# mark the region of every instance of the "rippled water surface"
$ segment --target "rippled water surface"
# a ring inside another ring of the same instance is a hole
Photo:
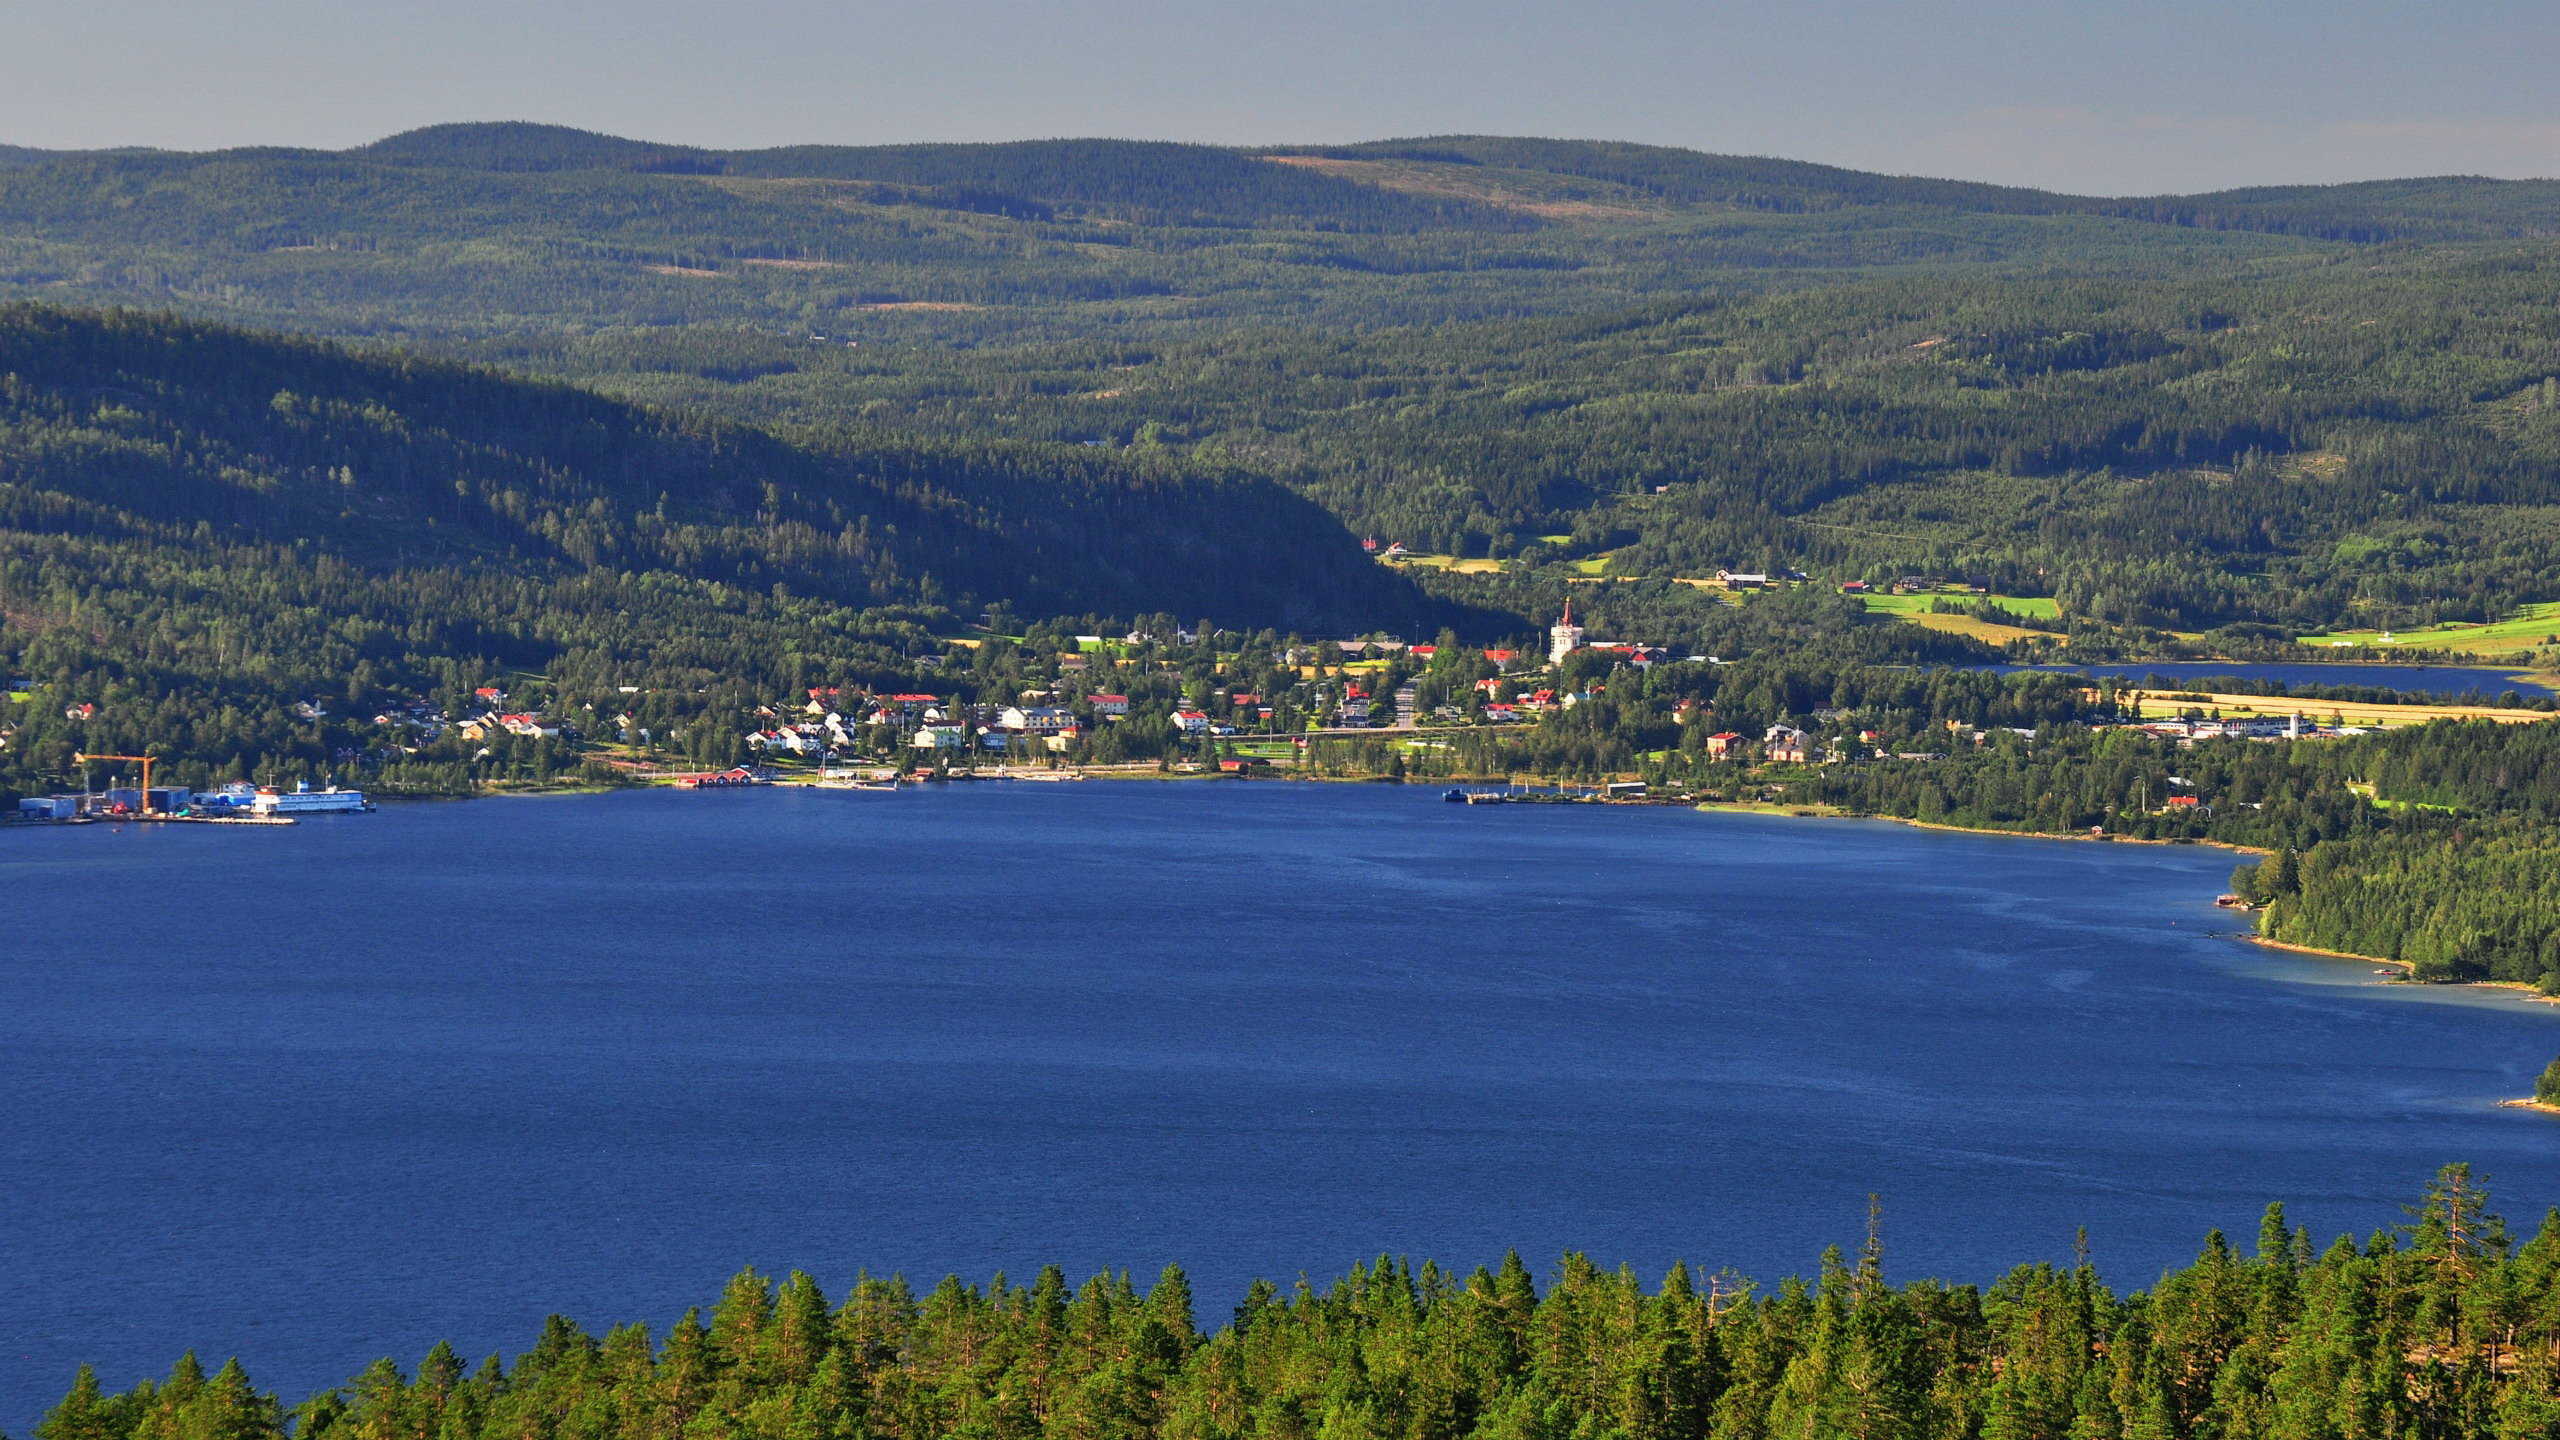
[[[2080,1225],[2112,1281],[2140,1285],[2218,1226],[2247,1235],[2270,1197],[2325,1234],[2391,1225],[2434,1165],[2471,1159],[2526,1220],[2560,1197],[2560,1127],[2498,1107],[2560,1049],[2560,1011],[2498,994],[2377,986],[2365,966],[2292,958],[2217,937],[2225,851],[1962,836],[1883,824],[1704,815],[1670,807],[1449,807],[1423,787],[1098,783],[847,793],[642,794],[399,806],[277,830],[108,826],[0,833],[0,1189],[9,1331],[0,1359],[0,1427],[23,1436],[85,1358],[115,1387],[164,1370],[182,1348],[238,1355],[289,1403],[387,1353],[410,1365],[439,1336],[473,1356],[528,1347],[544,1313],[664,1325],[742,1265],[808,1269],[835,1294],[863,1267],[916,1277],[1186,1264],[1212,1318],[1256,1275],[1323,1277],[1385,1250],[1472,1266],[1514,1246],[1544,1269],[1568,1246],[1656,1274],[1675,1257],[1779,1275],[1860,1234],[1868,1191],[1884,1197],[1890,1270],[1983,1281],[2018,1259],[2065,1258]]]

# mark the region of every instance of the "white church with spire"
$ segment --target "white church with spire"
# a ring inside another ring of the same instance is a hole
[[[1561,662],[1569,653],[1581,646],[1585,631],[1573,623],[1569,597],[1561,621],[1550,629],[1550,647],[1549,658],[1551,663]]]

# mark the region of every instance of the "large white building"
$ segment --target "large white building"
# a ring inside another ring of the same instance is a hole
[[[1572,651],[1581,646],[1585,631],[1572,623],[1570,602],[1568,598],[1561,621],[1550,629],[1550,662],[1560,662]]]

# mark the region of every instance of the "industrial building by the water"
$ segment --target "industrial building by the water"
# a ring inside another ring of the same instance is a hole
[[[166,819],[285,818],[307,814],[368,811],[374,808],[362,791],[330,787],[315,791],[305,782],[288,791],[235,781],[213,790],[200,792],[177,786],[119,787],[101,791],[22,798],[18,805],[18,818],[27,822],[118,819]]]

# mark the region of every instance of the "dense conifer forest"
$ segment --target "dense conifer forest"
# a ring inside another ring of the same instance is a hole
[[[1725,567],[1885,579],[1908,572],[1987,579],[2005,594],[2055,597],[2070,616],[2241,640],[2491,619],[2553,589],[2554,475],[2560,475],[2560,250],[2543,246],[2356,253],[2207,278],[1898,277],[1741,300],[1694,300],[1573,319],[1501,321],[1350,337],[1266,329],[1170,344],[824,350],[740,334],[658,331],[493,345],[490,356],[636,395],[786,423],[850,411],[899,428],[952,436],[996,433],[1174,452],[1273,475],[1369,534],[1426,552],[1535,564],[1583,563],[1607,575],[1705,577]]]
[[[1542,1287],[1517,1256],[1464,1273],[1384,1255],[1319,1288],[1257,1282],[1229,1317],[1206,1330],[1183,1271],[1170,1267],[1142,1291],[1124,1271],[1072,1285],[1052,1266],[1027,1285],[948,1278],[921,1294],[900,1278],[860,1278],[833,1300],[809,1276],[738,1275],[706,1318],[690,1311],[662,1335],[625,1323],[598,1338],[558,1315],[512,1364],[494,1354],[475,1368],[440,1344],[408,1372],[386,1357],[338,1388],[284,1409],[233,1359],[211,1374],[190,1354],[163,1381],[109,1394],[85,1367],[35,1440],[592,1439],[689,1436],[768,1440],[937,1440],[945,1436],[1230,1439],[1250,1437],[1759,1440],[1837,1436],[1879,1440],[2523,1440],[2560,1426],[2560,1211],[2520,1241],[2490,1209],[2479,1180],[2461,1165],[2445,1168],[2403,1227],[2324,1243],[2270,1205],[2250,1250],[2211,1233],[2196,1260],[2144,1290],[2118,1294],[2089,1261],[2023,1263],[1988,1287],[1888,1278],[1881,1238],[1771,1289],[1678,1265],[1655,1286],[1570,1253]]]
[[[127,312],[91,315],[20,306],[0,313],[0,399],[12,530],[105,540],[146,538],[300,550],[380,571],[484,569],[666,572],[757,591],[799,593],[843,604],[940,603],[972,610],[999,599],[1041,612],[1222,608],[1241,621],[1312,626],[1425,622],[1437,612],[1402,580],[1370,564],[1322,511],[1257,478],[1074,449],[979,443],[922,444],[845,429],[790,445],[753,429],[694,416],[649,412],[573,389],[430,361],[359,359],[333,349]]]

